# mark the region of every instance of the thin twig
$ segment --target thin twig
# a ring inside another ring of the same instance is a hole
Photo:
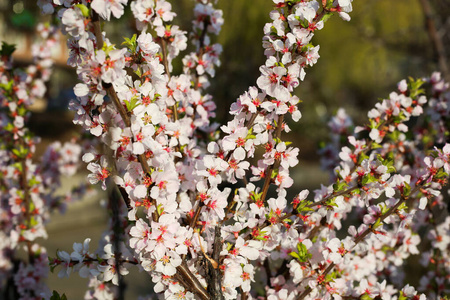
[[[450,81],[450,76],[446,54],[445,48],[441,36],[438,32],[434,20],[434,18],[431,6],[428,0],[420,0],[421,5],[424,13],[426,24],[427,29],[429,37],[434,47],[435,53],[438,59],[439,67],[443,75],[447,82]]]
[[[24,199],[25,211],[25,225],[27,230],[31,228],[31,223],[30,200],[30,194],[27,176],[26,156],[21,159],[21,166],[22,170],[21,175],[21,189],[22,189],[24,193],[23,197]],[[34,263],[34,253],[32,249],[32,245],[31,241],[27,240],[26,239],[26,244],[27,248],[29,263],[32,264]]]
[[[219,265],[220,253],[222,249],[223,244],[221,238],[220,225],[215,226],[212,260],[217,265],[213,265],[211,261],[207,259],[207,274],[206,278],[208,283],[207,290],[211,298],[215,300],[222,300],[224,299],[221,282],[222,280],[222,274]]]
[[[162,50],[162,55],[163,63],[166,73],[168,76],[168,81],[170,81],[171,75],[169,68],[169,64],[167,54],[167,44],[165,38],[163,38],[165,37],[161,38],[161,42],[160,46]],[[178,116],[177,105],[176,103],[172,106],[174,122],[178,120]]]
[[[120,244],[121,238],[120,227],[121,229],[120,218],[120,203],[117,198],[114,194],[114,189],[110,196],[110,206],[112,213],[113,223],[112,221],[113,231],[114,254],[115,260],[115,265],[116,273],[118,277],[118,291],[117,300],[125,300],[124,295],[126,287],[123,277],[120,272],[121,264],[122,266],[121,259]]]
[[[264,202],[267,195],[270,184],[272,178],[272,174],[274,167],[275,161],[273,165],[268,166],[266,170],[265,171],[265,179],[262,191],[262,195],[260,199]],[[278,119],[276,131],[275,129],[275,139],[280,138],[281,134],[282,126],[284,119],[284,115],[280,115]]]

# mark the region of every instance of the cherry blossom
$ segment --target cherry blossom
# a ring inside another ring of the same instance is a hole
[[[124,7],[123,6],[127,4],[128,0],[93,0],[91,4],[92,9],[102,17],[103,19],[110,20],[111,13],[115,18],[119,18],[123,15],[124,11]]]
[[[72,253],[58,251],[50,263],[63,277],[75,272],[90,279],[90,289],[85,298],[114,298],[123,289],[122,278],[134,266],[150,274],[157,293],[164,298],[210,299],[215,294],[226,299],[257,297],[251,283],[259,280],[268,285],[258,289],[258,296],[274,299],[298,299],[436,297],[446,293],[444,272],[448,264],[448,218],[436,218],[435,211],[445,211],[446,202],[441,192],[447,181],[450,156],[446,140],[448,109],[448,86],[437,73],[425,80],[400,81],[396,90],[369,110],[367,125],[354,128],[349,116],[342,109],[330,123],[332,144],[323,149],[331,181],[312,192],[305,189],[292,199],[287,189],[295,184],[290,170],[299,163],[299,149],[291,146],[283,135],[291,130],[290,122],[301,119],[300,100],[294,94],[305,79],[307,69],[318,62],[320,45],[314,44],[313,36],[326,25],[324,21],[334,13],[347,21],[352,10],[352,0],[318,1],[292,1],[274,0],[269,22],[264,27],[263,47],[266,60],[259,69],[256,83],[237,98],[230,110],[231,120],[223,127],[214,122],[216,105],[206,92],[220,62],[221,46],[213,41],[224,23],[222,11],[215,8],[215,1],[204,0],[196,1],[190,35],[177,22],[171,4],[166,0],[131,1],[130,6],[140,34],[129,38],[120,46],[111,44],[104,22],[123,16],[128,4],[127,0],[61,1],[40,1],[39,5],[46,14],[55,11],[64,33],[69,36],[70,63],[81,81],[74,88],[76,98],[69,106],[75,113],[74,122],[91,134],[96,147],[74,147],[75,142],[51,145],[39,167],[31,159],[35,144],[26,127],[28,115],[20,112],[35,98],[45,94],[45,82],[49,77],[47,51],[34,50],[39,63],[23,71],[12,71],[10,59],[1,62],[1,101],[7,105],[0,115],[0,130],[10,145],[0,147],[0,170],[7,186],[0,217],[8,236],[0,245],[0,265],[10,275],[13,264],[2,256],[47,235],[44,224],[51,208],[61,202],[51,186],[57,183],[61,174],[74,174],[81,154],[89,172],[87,179],[92,184],[119,189],[122,201],[113,211],[108,229],[95,252],[90,252],[89,240],[74,244]],[[32,245],[27,264],[21,264],[14,278],[22,295],[29,293],[28,285],[38,291],[47,292],[40,281],[45,275],[45,252]],[[422,241],[432,246],[422,253],[421,262],[431,268],[422,276],[418,290],[405,284],[402,262],[418,252]],[[181,75],[171,71],[174,60],[181,61]],[[52,37],[53,31],[41,28],[42,36]],[[189,38],[193,51],[184,53]],[[41,49],[48,49],[55,42],[51,39]],[[42,257],[35,264],[31,262],[39,253]],[[358,225],[346,228],[354,219]],[[430,292],[429,285],[438,286]]]

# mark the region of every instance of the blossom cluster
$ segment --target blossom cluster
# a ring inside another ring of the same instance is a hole
[[[36,100],[44,96],[46,89],[45,82],[50,79],[52,65],[51,50],[58,41],[58,29],[48,24],[39,24],[37,28],[39,39],[32,47],[34,62],[24,69],[15,68],[11,57],[15,47],[3,42],[1,50],[2,60],[0,64],[0,133],[2,137],[0,144],[0,259],[0,282],[5,283],[5,295],[16,295],[22,299],[41,299],[48,296],[49,292],[45,282],[49,268],[46,250],[38,244],[37,239],[48,237],[44,226],[49,219],[51,211],[55,209],[63,210],[68,200],[73,197],[69,192],[65,198],[55,193],[60,185],[60,175],[72,176],[76,171],[80,160],[81,148],[76,141],[66,142],[63,146],[59,142],[49,145],[46,152],[40,161],[34,157],[36,145],[39,141],[26,126],[31,113],[28,109]],[[27,253],[27,260],[18,259],[21,248]]]
[[[430,229],[426,218],[435,219],[438,215],[437,209],[441,209],[447,206],[440,192],[447,179],[446,155],[449,144],[445,145],[442,150],[435,148],[431,156],[427,156],[422,149],[431,146],[424,143],[423,126],[411,127],[416,134],[407,136],[409,129],[404,124],[413,117],[436,114],[434,106],[426,106],[427,100],[422,94],[422,80],[407,82],[403,80],[398,85],[398,92],[392,93],[368,113],[369,125],[355,128],[355,135],[348,137],[348,146],[342,147],[339,155],[340,165],[334,169],[335,185],[321,189],[326,202],[316,197],[322,204],[336,206],[327,216],[327,223],[338,229],[342,227],[341,223],[351,211],[349,207],[354,206],[362,223],[359,228],[351,227],[348,231],[353,238],[349,240],[330,240],[328,260],[339,273],[347,286],[340,286],[340,295],[344,295],[378,297],[389,299],[399,290],[403,297],[416,297],[416,291],[410,286],[398,289],[404,284],[405,274],[402,262],[411,255],[419,254],[418,246],[425,237],[431,242],[430,235],[424,237],[418,234],[425,229]],[[333,138],[333,144],[348,132],[350,121],[343,111],[339,111],[337,117],[330,123],[337,138]],[[449,293],[442,284],[442,269],[432,273],[436,276],[436,280],[430,283],[425,276],[420,280],[436,286],[438,292],[429,290],[422,285],[417,290],[424,292],[429,292],[428,297]],[[444,104],[448,96],[442,95],[432,100]],[[446,259],[448,254],[439,254],[435,259]],[[435,90],[436,83],[431,80],[431,90]],[[354,256],[343,255],[350,251],[354,251]],[[332,194],[339,195],[330,203]],[[356,139],[356,133],[366,138]],[[349,283],[359,283],[359,287],[349,285]],[[439,74],[433,74],[432,78],[436,78]],[[443,223],[448,222],[444,216]]]
[[[88,181],[119,191],[124,204],[120,206],[111,195],[112,220],[98,250],[91,254],[88,239],[82,244],[75,243],[72,252],[59,251],[50,263],[63,277],[74,271],[91,280],[86,299],[113,299],[122,290],[122,278],[133,264],[150,275],[156,292],[169,299],[238,299],[256,297],[257,280],[265,285],[257,290],[269,299],[336,299],[351,298],[416,299],[444,295],[449,292],[444,283],[448,272],[448,217],[438,219],[435,214],[446,206],[441,191],[446,183],[450,166],[450,144],[443,144],[448,122],[448,87],[436,73],[427,81],[400,81],[398,89],[369,111],[367,125],[351,129],[352,123],[342,110],[330,124],[336,136],[326,152],[326,165],[333,173],[333,182],[311,193],[306,189],[290,200],[287,191],[294,183],[289,170],[298,164],[299,149],[282,140],[282,133],[291,131],[287,122],[300,120],[299,99],[293,92],[305,78],[306,70],[318,61],[320,46],[313,44],[313,37],[335,13],[348,22],[352,0],[274,0],[269,22],[264,27],[263,45],[266,60],[254,85],[242,94],[229,109],[233,119],[223,126],[213,123],[215,104],[205,91],[220,62],[221,45],[212,43],[223,23],[222,12],[214,7],[216,1],[196,0],[193,28],[189,36],[194,50],[181,58],[183,69],[181,74],[173,74],[172,62],[188,47],[188,33],[173,23],[176,16],[167,0],[136,0],[129,3],[139,33],[125,40],[122,49],[112,44],[101,24],[123,16],[128,0],[38,0],[43,12],[55,14],[60,20],[62,31],[68,36],[69,64],[75,68],[80,82],[73,88],[77,98],[70,103],[75,122],[102,143],[103,147],[93,147],[81,157],[89,169]],[[417,290],[404,282],[403,260],[419,253],[418,246],[422,238],[418,233],[432,224],[428,237],[433,250],[422,252],[422,263],[431,270],[423,277]],[[48,160],[43,169],[51,173],[72,172],[81,150],[56,144],[45,156]],[[57,148],[71,150],[61,152],[61,162],[51,163]],[[414,129],[409,122],[421,117],[426,119]],[[343,227],[354,216],[360,226]],[[29,188],[22,186],[14,191],[19,198]],[[424,88],[431,85],[431,98],[427,99]],[[10,210],[20,214],[21,208],[10,204]],[[37,179],[50,185],[58,179]],[[10,130],[18,140],[21,131]]]

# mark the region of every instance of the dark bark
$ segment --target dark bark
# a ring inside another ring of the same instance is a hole
[[[216,225],[215,229],[214,238],[214,243],[213,247],[212,260],[218,264],[214,266],[212,262],[207,259],[207,265],[206,276],[208,283],[207,291],[209,294],[211,300],[223,300],[224,298],[222,291],[221,280],[222,282],[222,274],[219,266],[220,252],[222,248],[222,244],[220,232],[220,226]]]

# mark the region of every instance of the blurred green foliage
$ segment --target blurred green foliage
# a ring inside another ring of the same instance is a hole
[[[357,124],[363,123],[367,118],[367,112],[379,98],[385,97],[396,88],[397,82],[409,76],[419,77],[428,75],[437,67],[432,61],[432,52],[425,29],[423,13],[418,1],[406,0],[373,0],[369,1],[354,1],[354,11],[350,14],[353,20],[346,22],[335,15],[326,23],[324,29],[315,33],[313,43],[321,47],[319,52],[321,57],[316,65],[307,71],[306,79],[297,89],[296,93],[303,101],[300,108],[304,118],[297,124],[290,124],[293,129],[299,129],[301,137],[308,141],[306,146],[313,152],[317,143],[327,135],[327,130],[324,124],[339,107],[344,107],[354,117]],[[219,2],[219,7],[223,10],[225,22],[217,41],[223,45],[222,64],[217,73],[209,92],[213,94],[219,105],[218,118],[221,122],[226,120],[229,106],[248,86],[255,85],[259,72],[259,66],[263,64],[265,59],[261,45],[264,24],[270,20],[268,13],[273,7],[271,0],[227,0]],[[178,11],[175,3],[174,8],[181,19],[190,18],[190,11]],[[181,0],[180,3],[191,3],[191,0]]]

